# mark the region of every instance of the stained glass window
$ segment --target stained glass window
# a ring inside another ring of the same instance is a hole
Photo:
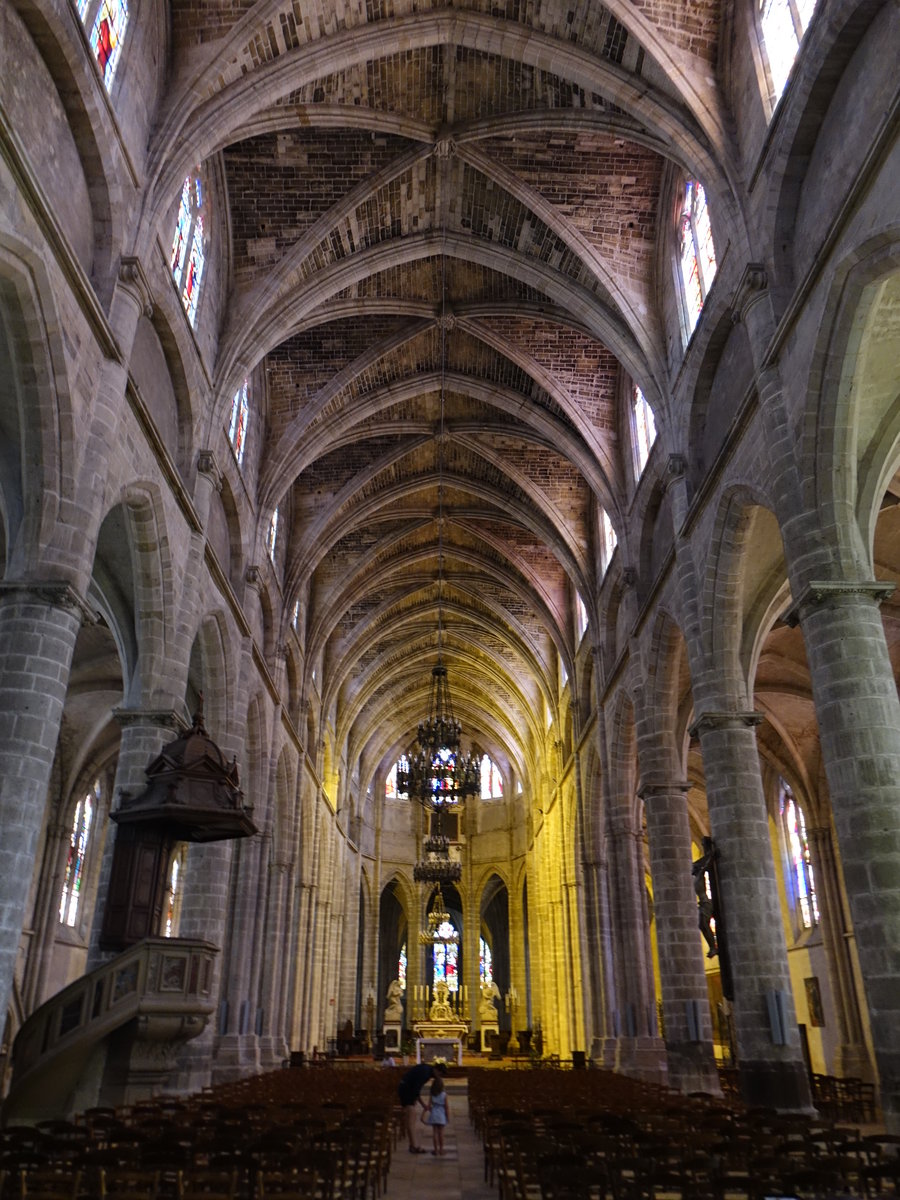
[[[640,388],[635,385],[633,389],[632,405],[634,440],[634,451],[636,478],[640,478],[648,460],[652,446],[656,438],[656,429],[652,408],[646,400]]]
[[[83,887],[85,860],[94,812],[100,797],[100,783],[96,780],[93,787],[80,799],[76,805],[70,838],[59,908],[59,921],[70,927],[75,927]]]
[[[492,956],[490,947],[486,940],[482,937],[479,942],[480,955],[479,962],[479,977],[481,985],[493,982],[492,963]]]
[[[604,572],[608,568],[617,545],[617,534],[606,510],[601,507],[599,516],[601,551],[601,564]]]
[[[457,992],[459,987],[458,974],[458,945],[454,942],[445,942],[437,939],[456,935],[455,927],[449,922],[443,922],[438,928],[433,949],[433,975],[434,983],[445,981],[450,992]]]
[[[181,880],[181,864],[180,857],[176,854],[173,858],[170,871],[167,889],[167,903],[164,936],[168,938],[174,937],[177,930],[176,916],[180,895],[179,889]]]
[[[93,21],[89,38],[90,46],[100,70],[105,88],[110,93],[119,60],[129,16],[126,0],[101,0],[96,10],[91,0],[78,0],[78,15],[84,25],[88,24],[93,13]]]
[[[762,0],[760,7],[760,23],[776,102],[784,92],[790,72],[798,52],[801,40],[816,7],[816,0]]]
[[[684,202],[680,219],[680,245],[679,250],[684,299],[687,312],[687,335],[693,332],[716,273],[717,266],[705,190],[697,180],[688,180],[685,186]]]
[[[780,783],[780,811],[785,833],[792,869],[792,887],[802,926],[807,929],[819,922],[819,913],[804,815],[787,782],[782,779]]]
[[[272,562],[275,563],[275,554],[277,542],[279,515],[277,506],[273,511],[267,535],[266,544],[267,551]]]
[[[407,947],[405,942],[401,947],[398,962],[398,980],[402,990],[406,991],[407,971]]]
[[[248,382],[246,378],[234,396],[228,434],[229,441],[239,465],[243,463],[246,439],[247,423],[249,413],[248,390]]]
[[[408,772],[409,768],[409,763],[406,756],[402,755],[398,761],[392,767],[387,776],[385,787],[385,795],[387,799],[408,799],[408,792],[398,792],[397,787],[397,777],[398,771]]]
[[[180,288],[182,303],[193,328],[195,322],[201,282],[205,263],[205,251],[203,241],[203,219],[200,211],[203,203],[203,193],[200,178],[188,176],[183,185],[170,259],[174,282]]]
[[[502,777],[495,763],[485,754],[482,758],[480,766],[481,787],[480,792],[481,799],[501,798],[503,794],[503,788]]]

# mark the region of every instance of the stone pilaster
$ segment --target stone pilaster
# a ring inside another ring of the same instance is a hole
[[[659,1081],[665,1070],[664,1048],[658,1034],[648,915],[645,898],[642,832],[621,824],[609,830],[611,886],[614,925],[619,945],[616,985],[615,1033],[617,1038],[617,1067],[625,1073]]]
[[[742,1095],[746,1103],[788,1109],[811,1109],[809,1086],[800,1048],[759,763],[755,729],[761,718],[756,712],[719,711],[700,713],[691,732],[699,735],[704,765],[711,832],[716,847],[722,908],[717,928],[726,946],[734,987],[734,1016]]]
[[[6,1014],[23,923],[37,840],[45,814],[48,788],[60,727],[73,651],[86,606],[67,582],[23,582],[0,583],[0,828],[4,832],[0,844],[0,1013]]]
[[[900,847],[900,705],[878,606],[894,585],[873,581],[844,582],[825,581],[808,583],[793,611],[803,631],[843,873],[863,973],[886,1125],[900,1132]]]

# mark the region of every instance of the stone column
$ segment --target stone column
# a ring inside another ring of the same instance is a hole
[[[648,1079],[659,1080],[664,1072],[664,1048],[658,1034],[649,927],[645,896],[642,831],[631,828],[625,817],[619,816],[609,829],[612,914],[618,942],[615,1021],[617,1040],[617,1067],[625,1073]]]
[[[837,1073],[845,1077],[858,1077],[870,1082],[875,1082],[876,1073],[865,1042],[855,973],[849,943],[852,933],[848,926],[835,856],[831,827],[808,828],[810,855],[816,888],[819,898],[820,918],[841,1035],[836,1067]]]
[[[264,833],[240,841],[233,849],[235,882],[227,935],[228,950],[221,981],[220,1004],[224,1003],[215,1047],[214,1080],[224,1082],[259,1068],[259,1052],[256,1025],[256,996],[252,985],[253,961],[261,951],[260,939],[267,898],[260,865],[267,858],[271,837]]]
[[[697,917],[697,906],[691,879],[691,837],[686,795],[689,785],[682,781],[647,784],[639,792],[644,802],[647,825],[665,1029],[669,1085],[686,1093],[701,1091],[719,1094],[720,1086],[713,1048],[710,1011]]]
[[[775,873],[754,728],[762,718],[756,712],[700,712],[691,732],[699,734],[705,773],[711,832],[716,848],[722,909],[716,929],[725,941],[734,987],[734,1016],[742,1097],[748,1104],[787,1109],[811,1110],[809,1086],[800,1048]]]
[[[878,582],[822,582],[811,582],[798,599],[794,612],[802,627],[819,725],[821,750],[828,781],[842,867],[866,991],[885,1122],[893,1131],[900,1131],[900,857],[900,705],[878,606],[881,599],[894,590],[894,585]]]
[[[0,584],[0,847],[0,1014],[7,1012],[38,838],[46,810],[48,787],[58,739],[73,651],[81,622],[89,609],[67,582],[9,581]]]

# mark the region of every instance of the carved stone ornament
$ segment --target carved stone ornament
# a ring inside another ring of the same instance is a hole
[[[249,586],[257,589],[262,586],[262,577],[260,567],[254,564],[247,567],[245,573],[245,581]]]
[[[768,284],[767,275],[763,265],[756,263],[750,263],[746,265],[736,290],[731,312],[733,322],[738,323],[745,320],[748,313],[752,306],[764,297]]]
[[[448,159],[456,153],[456,144],[453,138],[448,134],[442,133],[435,139],[433,154],[440,159]]]
[[[143,316],[150,320],[153,314],[152,291],[140,261],[137,257],[129,256],[123,256],[120,261],[119,279],[124,288],[129,291],[137,301]]]
[[[674,453],[669,455],[666,464],[666,474],[670,482],[682,477],[687,473],[687,461],[685,456],[679,453]]]
[[[20,593],[50,607],[74,610],[80,612],[84,624],[97,624],[100,615],[76,591],[70,583],[63,581],[0,580],[0,597]]]
[[[879,605],[896,591],[896,584],[890,581],[863,581],[811,581],[803,590],[792,607],[785,616],[785,623],[792,628],[796,627],[809,613],[817,608],[834,606],[841,603],[846,597],[868,597]]]
[[[626,587],[632,587],[636,586],[638,578],[637,569],[633,566],[626,566],[623,570],[622,578]]]
[[[116,708],[112,710],[113,717],[121,728],[146,725],[180,731],[184,730],[184,721],[174,709],[138,709]]]
[[[652,799],[656,796],[667,796],[689,792],[691,784],[688,780],[665,781],[641,783],[636,794],[643,800]]]
[[[211,449],[201,449],[198,454],[198,471],[209,478],[217,492],[221,492],[223,484],[223,477],[214,453]]]
[[[451,310],[447,309],[436,316],[436,323],[439,328],[446,332],[452,331],[456,327],[457,319]]]
[[[700,713],[689,729],[689,734],[692,738],[696,736],[702,737],[706,732],[728,728],[743,727],[751,728],[760,724],[764,719],[764,713],[757,711],[708,711]]]

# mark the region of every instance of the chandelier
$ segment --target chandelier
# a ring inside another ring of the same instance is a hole
[[[449,912],[445,910],[445,903],[439,887],[435,893],[427,919],[428,928],[419,932],[419,942],[423,945],[431,945],[437,942],[447,944],[456,944],[459,940],[459,934],[451,925]]]
[[[440,423],[437,441],[438,478],[438,658],[431,672],[429,716],[418,724],[417,737],[418,747],[396,774],[398,791],[419,802],[430,816],[430,832],[424,843],[425,859],[414,867],[415,880],[438,883],[455,882],[461,878],[461,863],[449,856],[449,840],[443,828],[444,813],[475,795],[480,786],[480,766],[474,754],[463,754],[460,749],[461,727],[453,713],[447,671],[442,658],[443,531],[443,459],[447,328],[451,323],[446,312],[446,253],[442,253],[440,334],[441,338]],[[419,936],[428,942],[432,936],[423,932]]]

